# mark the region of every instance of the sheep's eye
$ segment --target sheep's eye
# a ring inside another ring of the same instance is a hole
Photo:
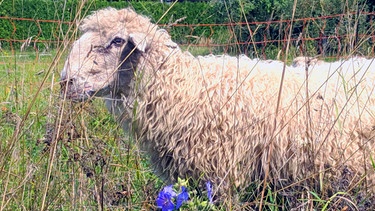
[[[113,39],[111,43],[112,44],[113,44],[117,47],[118,47],[122,46],[125,42],[125,40],[121,38],[117,37]]]

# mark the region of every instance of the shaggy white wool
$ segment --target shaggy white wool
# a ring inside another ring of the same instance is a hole
[[[109,96],[122,104],[107,101],[108,106],[120,120],[126,117],[125,128],[132,122],[132,131],[144,151],[149,156],[156,173],[169,182],[174,182],[179,177],[212,181],[221,195],[225,195],[231,187],[245,187],[255,181],[265,179],[265,172],[269,170],[268,181],[277,186],[288,184],[305,184],[304,180],[316,181],[319,177],[329,184],[333,184],[350,174],[351,186],[359,182],[374,193],[374,170],[371,166],[370,157],[374,155],[374,79],[375,63],[371,60],[356,58],[330,63],[320,61],[310,62],[307,66],[298,62],[292,67],[286,66],[281,95],[279,96],[281,78],[284,66],[282,62],[250,59],[245,56],[233,57],[227,55],[196,57],[187,52],[183,52],[171,39],[165,30],[160,29],[146,18],[129,9],[118,10],[109,8],[97,12],[83,20],[81,27],[83,35],[74,45],[65,65],[62,75],[63,81],[69,81],[69,87],[65,90],[68,97],[75,98],[93,94]],[[93,50],[91,46],[103,46],[102,50]],[[275,110],[280,99],[279,110]]]

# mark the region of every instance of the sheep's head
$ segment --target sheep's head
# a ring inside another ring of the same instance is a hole
[[[147,19],[143,17],[136,23],[134,23],[136,13],[129,9],[118,10],[109,8],[97,12],[83,20],[80,29],[83,33],[81,37],[74,43],[66,61],[61,76],[62,93],[68,98],[79,101],[84,100],[92,96],[105,96],[110,94],[113,96],[123,94],[127,95],[131,87],[135,67],[141,53],[147,51],[147,45],[144,33],[137,32],[134,28],[134,25],[145,24],[151,24]]]

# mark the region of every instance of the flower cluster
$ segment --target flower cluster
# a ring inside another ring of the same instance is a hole
[[[179,184],[178,187],[180,187],[181,191],[178,195],[172,185],[164,187],[160,192],[156,200],[156,204],[158,208],[159,208],[163,211],[169,211],[178,210],[184,203],[188,202],[189,198],[189,194],[187,189],[185,185],[188,184],[183,180],[179,180]],[[211,183],[209,180],[207,183],[206,181],[206,186],[208,202],[204,201],[198,204],[196,204],[197,201],[193,198],[188,204],[188,206],[192,206],[205,207],[209,205],[213,206],[212,187]]]
[[[163,211],[170,211],[179,209],[182,205],[183,203],[188,201],[189,195],[186,187],[182,186],[181,187],[181,191],[182,192],[177,195],[175,191],[173,189],[172,185],[162,188],[164,189],[160,192],[156,201],[157,206]]]

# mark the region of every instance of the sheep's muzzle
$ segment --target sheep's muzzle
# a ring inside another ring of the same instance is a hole
[[[73,101],[80,101],[78,102],[84,101],[91,97],[94,93],[93,91],[89,91],[85,92],[84,89],[79,88],[74,82],[74,79],[62,79],[60,82],[60,94],[63,99],[69,99]]]

